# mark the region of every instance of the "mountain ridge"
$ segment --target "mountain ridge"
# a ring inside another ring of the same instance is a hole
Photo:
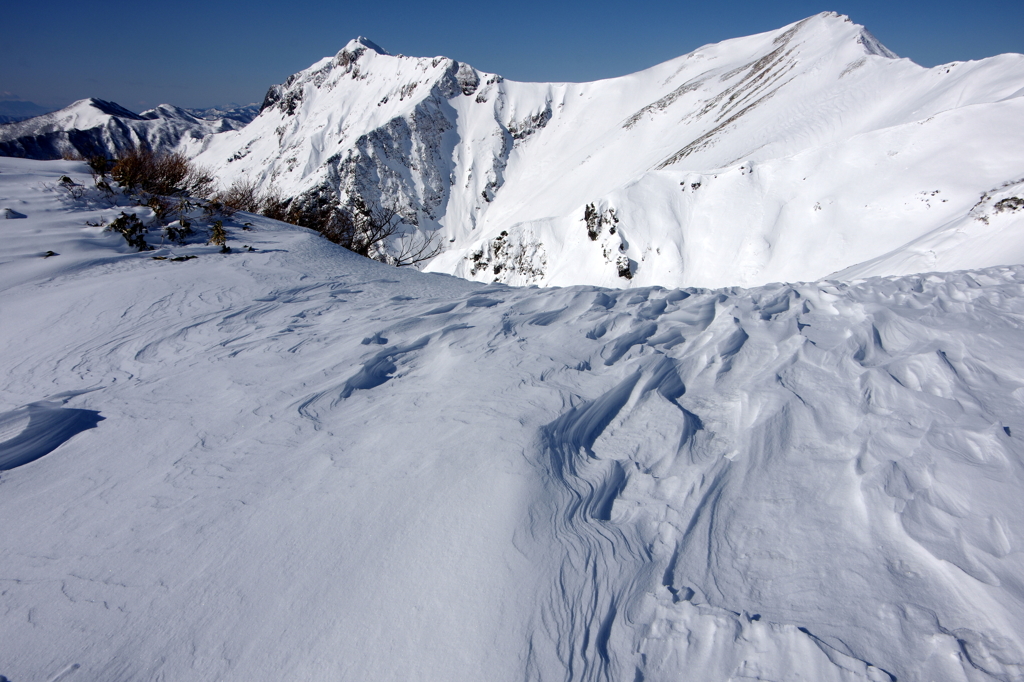
[[[197,158],[228,181],[240,179],[275,188],[300,205],[346,202],[357,196],[373,204],[396,206],[404,218],[405,239],[441,235],[448,249],[425,268],[481,281],[545,285],[592,284],[615,287],[756,285],[772,281],[814,280],[872,260],[968,213],[982,192],[1018,176],[1022,142],[999,107],[1023,113],[1024,57],[1011,55],[926,69],[894,55],[864,28],[839,15],[825,12],[774,31],[709,45],[635,74],[588,83],[520,83],[445,57],[421,58],[387,55],[357,40],[270,90],[259,115],[246,129],[204,139]],[[937,115],[955,108],[968,123],[956,132],[934,123]],[[943,196],[928,203],[929,214],[916,211],[921,193],[938,189]],[[885,132],[901,127],[907,138],[899,146]],[[928,141],[939,137],[952,147],[944,153]],[[1006,251],[1024,256],[1024,243],[1017,241]],[[980,140],[985,135],[1008,138],[998,145]],[[946,168],[946,177],[926,169],[938,164]],[[829,167],[830,155],[844,160],[839,167]],[[972,137],[970,147],[955,136]]]

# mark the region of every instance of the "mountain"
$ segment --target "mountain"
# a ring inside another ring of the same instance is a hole
[[[260,104],[256,103],[241,105],[233,103],[232,104],[202,109],[189,108],[184,110],[199,118],[216,121],[223,119],[231,120],[241,124],[244,126],[251,122],[258,114],[260,110]]]
[[[864,280],[718,289],[515,288],[384,266],[346,251],[307,230],[245,213],[223,221],[231,254],[205,243],[211,218],[194,206],[192,244],[164,244],[155,224],[146,237],[158,249],[140,253],[104,226],[126,211],[153,225],[153,210],[94,190],[85,163],[0,158],[0,557],[0,675],[11,680],[341,680],[396,681],[812,680],[816,682],[1019,682],[1024,669],[1024,266]],[[63,174],[84,186],[78,196],[60,187]]]
[[[227,181],[245,178],[308,205],[363,200],[400,209],[407,233],[442,236],[447,250],[425,268],[480,281],[551,285],[590,284],[615,287],[756,285],[774,281],[813,280],[842,271],[859,276],[1024,262],[1024,212],[993,210],[997,201],[1023,195],[1024,56],[1014,54],[926,69],[896,56],[846,17],[826,12],[772,32],[710,45],[636,74],[590,83],[518,83],[450,59],[393,56],[363,37],[269,90],[257,119],[243,130],[212,136],[197,159]]]
[[[238,129],[246,125],[236,117],[200,118],[184,109],[167,104],[136,114],[115,103],[97,99],[83,99],[58,111],[0,127],[0,156],[40,159],[58,159],[71,152],[86,156],[100,154],[111,156],[124,149],[137,146],[174,151],[185,151],[213,133]]]

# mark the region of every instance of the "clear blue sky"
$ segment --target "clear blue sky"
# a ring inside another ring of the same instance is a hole
[[[7,3],[4,36],[0,44],[0,99],[20,98],[55,108],[89,96],[115,101],[136,111],[164,102],[193,107],[260,101],[268,86],[339,50],[350,38],[363,34],[391,52],[419,56],[444,55],[517,81],[584,81],[627,74],[686,53],[706,43],[770,30],[822,11],[837,11],[864,25],[894,52],[925,66],[1024,50],[1024,0],[953,2],[846,0],[825,4],[800,1],[752,2],[666,2],[650,0],[551,3],[526,0],[499,3],[378,0],[355,2],[182,0],[176,3],[52,0]]]

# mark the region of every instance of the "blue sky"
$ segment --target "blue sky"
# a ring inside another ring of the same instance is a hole
[[[110,0],[102,3],[50,0],[44,3],[9,3],[4,12],[6,31],[0,46],[0,99],[25,99],[55,108],[87,96],[112,100],[137,111],[162,102],[194,107],[261,100],[268,86],[340,49],[350,38],[363,34],[391,52],[420,56],[445,55],[515,80],[584,81],[627,74],[686,53],[706,43],[771,30],[821,11],[837,11],[864,25],[894,52],[925,66],[1024,50],[1024,5],[1023,1],[927,2],[893,2],[845,0],[827,5],[803,1],[753,2],[667,2],[642,0],[551,3],[526,0],[500,3],[373,0],[366,2],[240,2],[185,0],[172,4]]]

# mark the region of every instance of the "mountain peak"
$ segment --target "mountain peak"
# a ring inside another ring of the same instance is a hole
[[[90,108],[95,109],[106,115],[122,117],[127,119],[136,120],[140,118],[138,114],[127,109],[117,103],[96,98],[87,98],[85,99],[76,101],[64,109],[54,113],[59,114],[66,111],[69,113],[84,108]]]
[[[365,49],[369,49],[381,55],[390,55],[390,53],[369,39],[363,36],[359,36],[347,42],[349,43],[343,48],[342,52],[360,52]]]

